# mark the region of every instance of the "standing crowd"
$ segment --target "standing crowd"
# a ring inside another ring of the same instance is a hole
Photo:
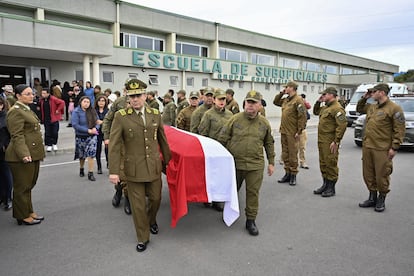
[[[19,225],[32,225],[41,223],[45,218],[38,214],[32,204],[31,192],[37,181],[41,161],[45,158],[46,152],[58,151],[59,121],[66,119],[69,127],[73,127],[75,135],[75,150],[74,159],[79,159],[79,176],[95,181],[95,159],[98,175],[103,173],[101,156],[104,151],[110,182],[114,184],[115,192],[111,204],[118,208],[124,195],[124,212],[132,215],[138,241],[136,251],[145,251],[152,235],[158,234],[157,213],[161,202],[162,174],[172,157],[164,129],[165,125],[171,126],[216,140],[229,150],[235,160],[237,191],[245,184],[246,204],[245,211],[246,229],[251,236],[259,235],[256,219],[259,209],[259,195],[266,163],[268,176],[273,176],[275,160],[274,139],[269,121],[265,117],[265,102],[260,92],[251,89],[246,95],[241,109],[234,98],[235,90],[207,87],[189,93],[188,99],[186,90],[178,90],[176,100],[172,88],[162,98],[157,91],[147,91],[147,84],[137,79],[128,79],[122,93],[108,89],[102,91],[99,85],[93,86],[91,82],[65,82],[62,88],[59,81],[53,80],[51,87],[43,87],[36,78],[33,87],[23,84],[13,87],[5,86],[0,96],[0,202],[5,210],[13,209],[13,216]],[[405,129],[405,118],[401,108],[388,99],[389,86],[382,83],[369,90],[358,103],[357,112],[368,114],[362,154],[363,178],[369,191],[369,198],[358,205],[362,208],[373,207],[378,212],[385,211],[385,198],[389,191],[392,160],[403,140]],[[311,104],[305,100],[306,96],[298,94],[298,84],[290,80],[274,98],[274,105],[281,108],[280,133],[284,174],[277,182],[294,186],[300,183],[298,168],[309,169],[305,159],[306,141],[306,123],[310,116]],[[344,108],[338,100],[338,92],[333,86],[320,92],[320,96],[313,106],[313,114],[319,116],[318,133],[319,166],[323,184],[313,192],[325,198],[335,196],[339,173],[338,164],[340,145],[347,126]],[[204,205],[223,212],[223,202],[211,202]],[[372,97],[377,101],[373,104],[368,104],[367,99]],[[44,138],[41,132],[41,123],[44,127]],[[158,101],[164,106],[161,113]]]

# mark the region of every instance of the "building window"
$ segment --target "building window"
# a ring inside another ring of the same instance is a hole
[[[191,55],[203,57],[207,57],[208,53],[208,48],[204,46],[195,44],[185,43],[181,42],[177,42],[176,45],[176,53],[188,55]]]
[[[202,87],[207,87],[208,85],[208,78],[203,78],[202,81]]]
[[[113,83],[113,72],[105,71],[103,71],[103,82],[109,83]]]
[[[77,81],[82,80],[83,80],[83,70],[78,70],[76,71],[75,72],[75,78]]]
[[[120,45],[124,47],[133,48],[137,48],[151,50],[160,51],[164,51],[164,41],[161,39],[156,38],[152,37],[141,36],[139,35],[127,33],[121,33]]]
[[[240,89],[244,88],[244,82],[239,82],[239,87]]]
[[[342,67],[341,70],[341,74],[344,75],[348,75],[353,74],[353,69],[344,67]]]
[[[232,80],[230,81],[229,82],[229,87],[232,88],[234,87],[234,81]]]
[[[356,71],[355,69],[355,74],[367,74],[367,70],[361,69],[357,69]]]
[[[263,55],[261,54],[252,53],[251,56],[251,63],[255,64],[259,64],[264,65],[274,66],[275,63],[274,62],[275,59],[274,56]]]
[[[315,89],[314,85],[311,85],[311,93],[313,93]]]
[[[138,78],[138,74],[136,73],[128,73],[128,78],[132,78],[130,79],[134,78]]]
[[[323,71],[328,74],[335,74],[335,76],[338,72],[338,68],[337,66],[329,65],[323,65]]]
[[[308,71],[312,71],[319,72],[321,71],[321,67],[320,64],[315,63],[311,62],[303,61],[302,64],[302,70]]]
[[[159,85],[158,75],[149,75],[149,84],[152,85]]]
[[[307,92],[307,85],[303,85],[303,92]]]
[[[242,62],[247,62],[247,52],[243,51],[236,50],[224,48],[220,48],[220,59],[233,61]]]
[[[265,83],[265,90],[270,90],[270,83]]]
[[[187,80],[187,86],[194,87],[194,77],[188,77]]]
[[[295,69],[300,69],[300,61],[298,60],[293,59],[289,58],[282,58],[282,56],[279,60],[279,66],[281,67]]]
[[[170,86],[178,86],[178,76],[170,76]]]

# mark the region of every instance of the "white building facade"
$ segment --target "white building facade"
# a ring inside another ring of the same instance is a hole
[[[130,77],[136,77],[148,83],[148,90],[157,90],[161,96],[169,89],[192,91],[208,86],[235,90],[235,99],[241,102],[248,91],[254,89],[261,92],[268,104],[266,111],[267,116],[278,116],[281,110],[272,105],[274,95],[280,91],[284,83],[294,79],[299,85],[298,92],[307,94],[307,99],[312,102],[318,98],[318,92],[329,86],[335,86],[345,98],[349,98],[358,84],[365,82],[393,82],[393,73],[399,71],[398,66],[299,43],[212,22],[192,18],[115,0],[12,0],[0,0],[0,86],[7,84],[32,83],[36,76],[47,86],[53,78],[62,81],[83,80],[98,84],[104,89],[121,90],[126,79]]]

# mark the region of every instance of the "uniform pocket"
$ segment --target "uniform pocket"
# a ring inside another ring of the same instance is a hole
[[[124,172],[127,177],[129,176],[134,177],[136,176],[136,172],[135,167],[136,169],[135,163],[134,161],[126,160],[124,162]]]

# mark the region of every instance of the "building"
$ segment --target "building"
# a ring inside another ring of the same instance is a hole
[[[280,109],[270,108],[274,96],[288,80],[296,80],[299,84],[299,91],[307,94],[310,101],[316,100],[318,93],[327,86],[335,86],[345,98],[349,98],[358,84],[363,82],[392,81],[394,73],[400,71],[398,66],[249,31],[213,22],[206,21],[153,9],[117,0],[0,0],[0,85],[24,83],[32,84],[34,76],[47,86],[54,78],[62,82],[82,79],[112,90],[121,90],[127,77],[137,77],[149,83],[149,90],[157,90],[161,96],[169,89],[193,91],[206,86],[219,87],[223,89],[232,88],[236,91],[235,97],[240,103],[248,90],[255,89],[261,92],[268,103],[267,113],[270,117],[279,115]]]

